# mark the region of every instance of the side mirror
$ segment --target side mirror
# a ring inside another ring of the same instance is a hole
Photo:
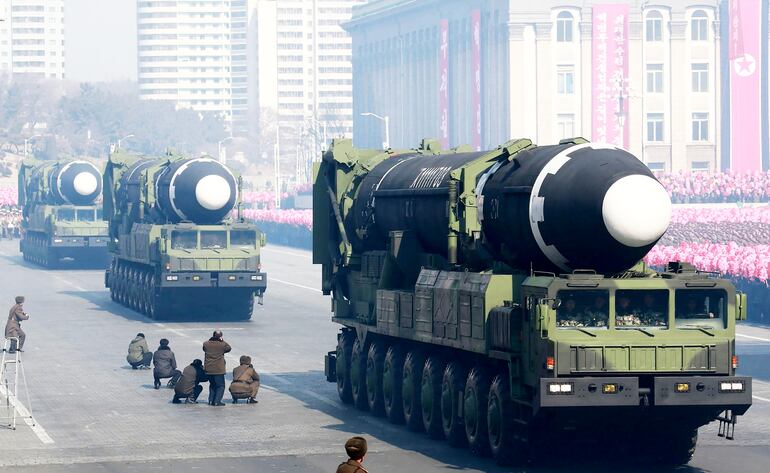
[[[736,321],[742,321],[747,319],[747,294],[738,292],[740,293],[736,293]]]
[[[538,321],[537,319],[536,325],[538,329],[542,332],[547,332],[550,322],[549,317],[549,310],[550,306],[546,303],[542,303],[537,306]]]
[[[557,298],[558,299],[554,299],[551,305],[552,310],[556,310],[560,308],[562,303],[562,300]]]
[[[266,246],[267,242],[267,237],[265,233],[261,231],[260,236],[260,247],[262,247]]]

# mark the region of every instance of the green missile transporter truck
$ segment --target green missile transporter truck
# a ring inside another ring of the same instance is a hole
[[[252,316],[255,296],[261,301],[267,286],[266,274],[261,271],[260,248],[265,242],[264,236],[255,225],[244,221],[241,215],[241,178],[235,176],[229,168],[209,157],[192,158],[176,155],[154,158],[140,157],[119,151],[111,155],[104,174],[104,217],[109,223],[110,251],[113,257],[105,276],[105,286],[109,288],[112,299],[152,318],[204,317],[215,320],[248,320]],[[235,207],[237,216],[233,218],[230,214]]]
[[[475,151],[462,147],[444,151],[436,141],[424,141],[418,149],[400,151],[355,149],[349,140],[335,140],[315,169],[313,262],[322,265],[322,291],[332,297],[333,321],[342,325],[335,350],[326,355],[326,379],[336,383],[341,401],[457,446],[466,445],[477,455],[492,454],[500,464],[527,462],[557,446],[592,441],[601,449],[635,451],[662,463],[688,463],[696,446],[698,428],[716,419],[720,435],[732,439],[736,421],[751,405],[751,377],[736,376],[735,323],[745,317],[746,298],[728,281],[676,261],[656,272],[639,262],[668,228],[671,212],[669,196],[643,163],[624,150],[575,138],[552,146],[536,146],[526,139],[511,141],[491,151]]]
[[[71,258],[79,266],[105,267],[108,260],[107,245],[107,224],[102,220],[100,207],[96,202],[101,195],[102,177],[100,171],[91,162],[76,160],[40,161],[28,158],[21,163],[18,179],[18,203],[22,208],[22,236],[20,242],[20,250],[25,260],[51,268],[57,267],[64,258]]]

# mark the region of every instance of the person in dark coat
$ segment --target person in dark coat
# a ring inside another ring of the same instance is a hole
[[[172,387],[175,385],[182,373],[177,368],[175,357],[169,346],[169,340],[165,339],[160,339],[160,346],[153,356],[154,368],[154,385],[155,389],[159,389],[161,384],[161,379],[171,378],[167,387]]]
[[[195,359],[191,364],[185,367],[179,380],[174,387],[175,393],[172,402],[176,404],[181,403],[181,399],[186,399],[186,404],[195,404],[203,388],[200,383],[208,381],[207,376],[203,368],[203,362],[199,359]]]
[[[209,405],[216,406],[224,406],[222,400],[225,388],[225,377],[226,369],[225,354],[231,351],[230,345],[223,340],[223,335],[220,330],[216,330],[210,339],[203,344],[203,350],[205,354],[204,363],[204,368],[210,382],[209,391]]]
[[[233,403],[237,403],[237,400],[247,398],[249,403],[257,403],[256,397],[260,384],[260,377],[251,363],[251,357],[244,355],[240,357],[240,365],[233,370],[233,379],[230,385],[229,390],[232,396]]]
[[[14,353],[17,349],[21,353],[26,338],[26,334],[21,328],[21,321],[28,320],[29,316],[23,311],[23,304],[25,300],[24,296],[15,296],[15,305],[11,307],[8,318],[5,330],[5,338],[18,338],[18,348],[16,345],[16,340],[11,340],[11,344],[9,348],[9,353]]]
[[[365,438],[356,436],[351,438],[346,442],[345,447],[346,452],[349,458],[348,461],[339,465],[336,471],[338,473],[369,473],[362,466],[367,450],[367,443]]]
[[[153,356],[152,352],[150,351],[143,333],[138,333],[134,339],[130,343],[128,348],[127,361],[133,369],[149,369]]]

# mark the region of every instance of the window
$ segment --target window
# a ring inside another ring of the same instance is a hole
[[[574,67],[570,65],[571,66],[558,66],[557,71],[557,93],[562,94],[574,94]]]
[[[620,329],[639,327],[657,327],[664,328],[668,326],[668,290],[618,290],[615,294],[615,326]]]
[[[171,245],[172,249],[197,249],[197,231],[181,231],[177,230],[172,232],[171,237]]]
[[[719,289],[681,289],[676,291],[675,301],[676,315],[676,327],[680,329],[692,329],[696,330],[705,329],[723,328],[727,307],[726,291]]]
[[[647,142],[663,142],[663,113],[647,113]]]
[[[666,166],[665,162],[648,162],[647,165],[650,170],[663,172],[666,170]]]
[[[95,221],[95,213],[94,209],[78,209],[76,211],[77,221]]]
[[[57,212],[57,219],[60,221],[76,221],[76,214],[74,209],[68,209],[59,209]]]
[[[227,248],[227,231],[205,231],[201,233],[201,249],[222,249]]]
[[[563,11],[558,14],[556,22],[556,28],[557,42],[573,42],[573,17],[571,13]]]
[[[708,92],[708,63],[694,63],[691,65],[692,77],[692,92]]]
[[[646,69],[646,80],[647,78],[646,91],[649,93],[663,93],[663,64],[647,64]]]
[[[662,41],[662,29],[663,19],[662,15],[659,11],[653,10],[648,13],[645,22],[645,37],[647,42],[653,42]]]
[[[692,141],[708,141],[709,137],[709,114],[707,113],[697,112],[692,114]]]
[[[710,171],[711,167],[711,163],[708,161],[693,161],[691,164],[691,170],[696,171]]]
[[[557,131],[559,139],[566,138],[570,138],[575,136],[574,129],[574,120],[575,122],[574,114],[559,114],[557,117]]]
[[[608,307],[609,295],[608,290],[573,290],[567,291],[563,290],[558,292],[557,298],[562,302],[557,311],[557,316],[556,325],[560,328],[587,327],[596,327],[607,328],[609,311]]]
[[[230,243],[232,248],[256,248],[256,232],[251,230],[232,230],[230,233]]]
[[[708,18],[706,14],[703,10],[698,10],[693,13],[690,21],[691,37],[691,41],[704,41],[708,40]]]

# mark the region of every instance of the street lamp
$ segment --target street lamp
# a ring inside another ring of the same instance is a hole
[[[29,154],[28,147],[28,143],[35,138],[40,137],[43,135],[37,134],[25,139],[24,142],[24,155],[25,159],[27,158]]]
[[[117,148],[118,150],[121,149],[121,145],[122,141],[123,141],[135,136],[134,134],[130,134],[118,139],[117,144]]]
[[[218,142],[218,159],[220,163],[225,164],[226,159],[224,155],[223,154],[223,149],[222,144],[234,138],[233,136],[230,136],[223,139]]]
[[[371,116],[380,120],[384,122],[385,132],[385,138],[383,144],[384,149],[390,149],[389,136],[389,116],[381,116],[377,114],[370,112],[365,112],[360,114],[363,116]]]

